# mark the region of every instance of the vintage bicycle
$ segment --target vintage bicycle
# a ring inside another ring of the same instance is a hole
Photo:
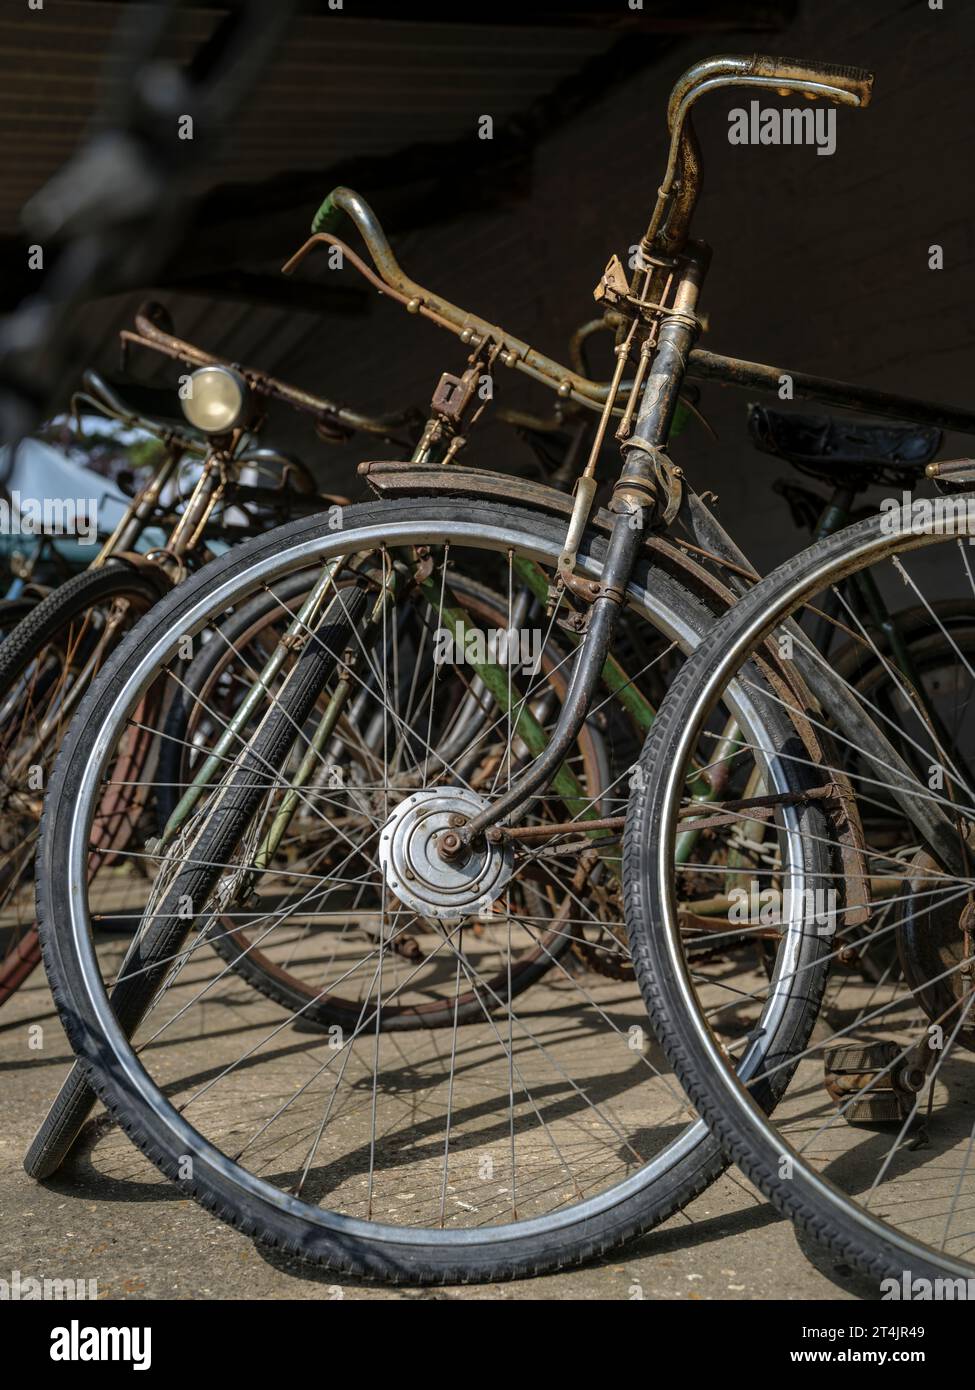
[[[444,373],[413,459],[360,466],[378,499],[343,509],[339,527],[311,517],[245,544],[179,588],[127,640],[79,709],[51,780],[38,875],[40,928],[55,999],[79,1061],[27,1156],[27,1170],[44,1177],[64,1158],[97,1095],[160,1169],[217,1214],[263,1241],[330,1267],[409,1281],[487,1278],[537,1272],[597,1253],[669,1215],[714,1179],[725,1161],[719,1144],[687,1108],[648,1032],[642,997],[625,971],[579,976],[569,948],[596,921],[593,904],[625,893],[643,992],[655,1006],[646,954],[649,854],[658,841],[645,790],[662,763],[647,750],[633,779],[609,761],[610,784],[587,763],[584,741],[595,720],[618,729],[639,673],[620,667],[613,646],[624,610],[648,624],[677,668],[758,576],[665,449],[683,380],[690,376],[775,392],[782,370],[696,349],[708,248],[688,238],[701,167],[689,113],[699,95],[732,84],[865,107],[873,78],[855,69],[755,57],[711,59],[685,72],[669,99],[670,159],[632,278],[614,257],[595,294],[617,336],[614,378],[599,384],[407,279],[365,201],[345,188],[330,194],[291,270],[319,245],[333,245],[390,299],[458,336],[471,350],[463,373]],[[959,869],[958,829],[939,799],[916,795],[917,776],[887,729],[878,725],[800,630],[791,649],[762,652],[757,695],[736,684],[713,748],[680,749],[680,793],[689,779],[695,814],[668,820],[667,872],[693,893],[690,921],[675,928],[685,960],[707,930],[714,881],[756,880],[794,906],[760,925],[773,961],[738,999],[737,1083],[764,1113],[781,1100],[817,1020],[834,949],[801,908],[809,885],[841,882],[845,926],[859,931],[871,911],[870,828],[855,787],[864,767],[887,767],[888,811],[943,868]],[[280,636],[253,661],[233,644],[224,674],[243,694],[228,707],[200,702],[215,731],[184,775],[164,829],[141,850],[152,866],[141,893],[110,902],[107,876],[88,877],[102,806],[144,702],[171,689],[186,640],[202,651],[270,602]],[[600,417],[572,498],[525,480],[462,467],[456,460],[484,403],[478,383],[503,367],[523,372]],[[299,960],[314,984],[285,1014],[256,1012],[247,1042],[209,1030],[207,1010],[231,976],[205,948],[240,936],[293,978]],[[791,372],[796,397],[939,428],[975,430],[973,413]],[[473,583],[500,597],[507,632],[536,621],[548,667],[467,656]],[[624,460],[608,510],[593,510],[595,459],[614,421]],[[173,1083],[172,1057],[204,1032],[213,1046],[206,1075]],[[92,925],[112,911],[130,923],[131,942],[110,958],[95,952]],[[887,637],[870,655],[887,690],[905,684]],[[375,272],[331,230],[347,214],[370,247]],[[546,965],[531,992],[516,989],[523,962]],[[624,818],[608,800],[627,788],[630,824],[619,855]],[[403,1012],[433,1015],[439,1027],[399,1027]],[[804,712],[812,698],[831,713],[829,724]],[[453,652],[445,664],[431,655],[445,634]],[[296,868],[280,857],[289,838],[299,846]],[[713,835],[744,820],[747,836]],[[844,531],[821,543],[842,550]],[[840,636],[859,637],[846,616]]]
[[[305,466],[294,457],[260,443],[261,401],[286,396],[293,405],[293,388],[255,372],[231,374],[229,364],[174,337],[163,306],[147,304],[136,315],[136,328],[122,333],[123,345],[172,354],[176,351],[204,377],[190,377],[189,410],[195,429],[138,414],[94,371],[86,372],[70,406],[80,432],[82,411],[91,411],[130,430],[137,429],[160,442],[160,458],[133,494],[88,566],[43,597],[24,602],[0,645],[0,782],[5,790],[0,819],[0,1004],[6,1002],[40,962],[33,898],[33,863],[44,788],[60,743],[78,703],[121,638],[151,606],[185,576],[240,539],[343,498],[322,497]],[[393,440],[407,416],[370,419],[302,392],[302,406],[332,431],[371,428]],[[239,420],[227,428],[226,412],[214,431],[206,385],[216,372],[218,382],[240,383]],[[121,792],[107,823],[114,848],[123,849],[145,803],[139,795]],[[153,765],[151,741],[144,737],[131,743],[130,782]],[[245,419],[243,402],[252,401]]]

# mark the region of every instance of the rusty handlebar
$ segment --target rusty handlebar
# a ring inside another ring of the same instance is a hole
[[[397,432],[417,425],[416,412],[405,411],[376,416],[371,416],[300,389],[258,370],[227,361],[177,337],[159,321],[167,318],[163,307],[148,301],[141,306],[135,317],[135,331],[123,330],[120,335],[123,344],[149,348],[192,367],[219,365],[235,370],[257,395],[277,399],[293,407],[311,414],[322,424],[337,424],[348,430],[393,438]]]
[[[381,224],[366,199],[350,188],[339,186],[328,194],[313,217],[310,237],[282,267],[290,275],[319,243],[338,247],[355,269],[377,288],[413,312],[452,332],[475,348],[487,340],[500,345],[499,360],[545,384],[560,396],[601,411],[614,388],[612,383],[590,380],[575,361],[571,369],[535,349],[506,330],[432,292],[408,276],[397,261]],[[688,68],[673,86],[668,103],[669,153],[667,168],[641,248],[646,257],[672,257],[684,246],[700,186],[701,158],[690,116],[692,104],[706,92],[729,85],[763,88],[856,106],[869,104],[874,75],[858,68],[757,55],[747,57],[721,56],[704,60]],[[345,217],[352,222],[369,251],[375,271],[335,233]]]
[[[772,90],[782,96],[793,92],[811,101],[821,97],[835,104],[865,107],[870,103],[874,76],[867,70],[847,66],[760,55],[745,57],[727,55],[706,59],[688,68],[673,87],[668,104],[669,155],[665,173],[642,245],[645,256],[677,254],[685,243],[702,181],[700,151],[691,119],[691,107],[703,94],[730,85]]]

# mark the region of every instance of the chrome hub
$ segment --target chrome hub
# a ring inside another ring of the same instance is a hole
[[[412,794],[395,809],[380,833],[379,855],[387,887],[404,904],[433,923],[455,923],[486,909],[501,893],[513,873],[513,856],[510,845],[481,842],[462,855],[442,854],[442,837],[450,837],[488,804],[484,798],[465,788],[446,787]]]

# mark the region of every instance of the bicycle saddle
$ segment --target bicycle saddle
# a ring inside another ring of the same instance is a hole
[[[801,471],[836,484],[845,483],[858,490],[872,483],[886,482],[909,487],[921,478],[925,467],[941,446],[942,433],[938,428],[895,424],[870,424],[839,422],[831,417],[783,413],[752,403],[748,410],[748,424],[753,443],[761,451],[785,459]]]

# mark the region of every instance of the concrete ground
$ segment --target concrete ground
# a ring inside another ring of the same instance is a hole
[[[529,1281],[438,1289],[386,1288],[309,1272],[271,1256],[179,1194],[123,1136],[99,1124],[69,1168],[42,1186],[23,1173],[21,1158],[71,1059],[40,970],[4,1009],[0,1025],[0,1068],[3,1074],[4,1124],[0,1142],[0,1279],[17,1269],[23,1277],[96,1279],[101,1298],[450,1299],[549,1299],[814,1300],[853,1299],[868,1292],[850,1272],[799,1238],[789,1223],[782,1221],[734,1169],[685,1211],[648,1236],[589,1266]],[[213,1043],[202,1037],[180,1042],[180,1066],[211,1061]]]

